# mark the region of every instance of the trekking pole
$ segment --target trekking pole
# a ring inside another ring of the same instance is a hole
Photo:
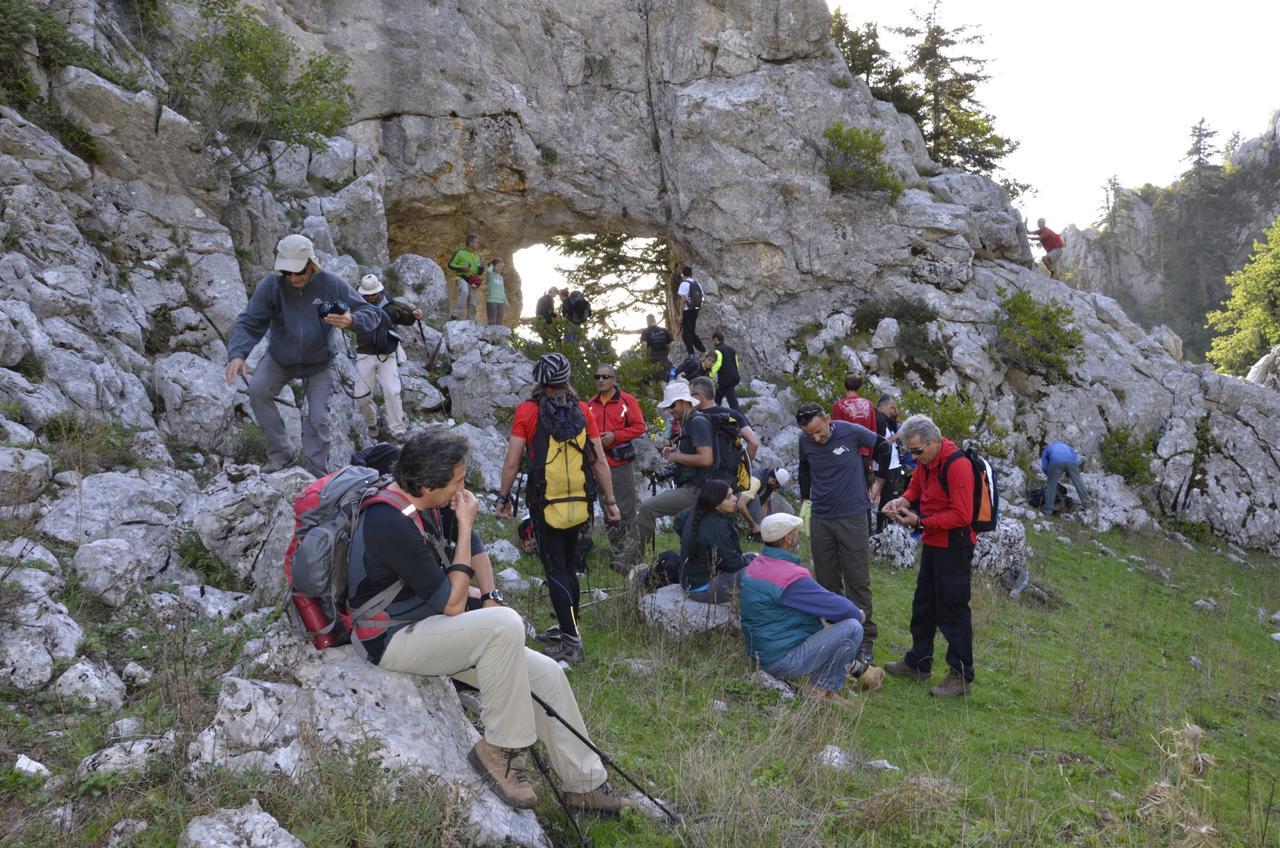
[[[436,360],[439,354],[444,341],[443,329],[439,335],[435,348],[427,360],[426,366],[428,373],[434,373]],[[420,318],[416,323],[425,348],[427,342]]]
[[[583,832],[575,816],[568,805],[567,801],[558,785],[553,781],[549,768],[536,747],[530,746],[528,750],[536,767],[543,777],[546,783],[550,786],[555,797],[560,806],[565,813],[579,838],[579,845],[588,846],[592,844],[590,837]]]
[[[562,717],[558,712],[539,696],[531,691],[531,696],[543,709],[548,716],[559,722],[599,757],[606,768],[612,768],[625,780],[656,806],[675,824],[680,823],[680,818],[635,781],[606,753]]]

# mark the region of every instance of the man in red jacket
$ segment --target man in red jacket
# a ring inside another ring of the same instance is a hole
[[[940,630],[948,642],[946,661],[950,669],[947,678],[929,693],[937,697],[955,697],[968,694],[973,679],[972,620],[969,604],[971,564],[976,537],[972,529],[974,482],[972,466],[952,441],[943,438],[937,426],[926,416],[916,414],[903,423],[897,434],[902,448],[916,458],[918,466],[904,495],[885,504],[884,513],[903,525],[921,530],[923,549],[912,608],[910,629],[914,643],[901,662],[888,662],[884,669],[891,674],[927,680],[932,674],[934,634]],[[946,474],[945,490],[940,478]]]
[[[594,377],[597,393],[588,403],[588,408],[599,429],[612,481],[612,488],[621,516],[621,522],[608,527],[609,538],[616,554],[621,554],[623,542],[636,514],[636,488],[633,469],[635,446],[631,442],[644,434],[646,427],[642,410],[635,397],[618,388],[616,368],[602,363],[595,368]]]

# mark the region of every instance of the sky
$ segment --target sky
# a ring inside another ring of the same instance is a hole
[[[986,40],[974,52],[989,59],[990,79],[978,90],[979,97],[1000,132],[1020,142],[1020,147],[1005,160],[1009,173],[1037,190],[1016,204],[1033,225],[1040,216],[1057,232],[1070,223],[1083,227],[1098,219],[1106,179],[1116,174],[1123,186],[1168,185],[1185,169],[1190,127],[1202,118],[1220,134],[1214,140],[1220,147],[1235,130],[1246,140],[1263,132],[1273,111],[1280,109],[1280,90],[1275,89],[1275,38],[1280,29],[1280,2],[1264,0],[1219,0],[1214,4],[1157,3],[1146,0],[1084,0],[1046,4],[992,0],[945,0],[940,10],[943,26],[976,25]],[[564,262],[542,246],[517,252],[515,263],[525,281],[525,315],[531,315],[536,297],[558,278],[553,269]],[[899,0],[874,4],[828,0],[828,6],[843,8],[853,27],[872,20],[884,29],[912,22],[911,10],[928,6]]]

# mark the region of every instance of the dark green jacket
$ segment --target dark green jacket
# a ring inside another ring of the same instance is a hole
[[[692,518],[695,510],[691,507],[683,510],[676,515],[673,526],[675,531],[682,538],[681,555],[683,563],[681,574],[681,586],[690,589],[700,588],[710,581],[713,560],[717,573],[729,573],[738,571],[745,565],[737,532],[730,517],[714,512],[704,516],[698,524],[695,538]]]

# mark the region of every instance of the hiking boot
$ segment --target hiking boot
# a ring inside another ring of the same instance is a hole
[[[521,755],[523,749],[511,749],[494,746],[481,738],[468,754],[468,761],[489,787],[510,806],[516,809],[533,809],[537,803],[537,797],[529,781]]]
[[[943,682],[939,685],[930,689],[930,694],[935,697],[944,698],[963,696],[969,693],[970,684],[958,670],[951,669]]]
[[[904,661],[892,661],[884,665],[884,671],[891,675],[909,677],[922,680],[928,680],[931,676],[931,670],[924,671],[909,665]]]
[[[291,458],[286,458],[282,459],[270,459],[260,467],[260,472],[264,474],[274,473],[282,470],[290,465],[292,461]]]
[[[605,783],[586,793],[564,792],[566,805],[577,811],[609,817],[618,817],[624,808],[633,808],[637,806],[635,802],[628,798],[618,795],[615,790]]]
[[[545,655],[559,662],[564,662],[572,666],[585,660],[585,651],[581,637],[560,633],[559,640],[553,645],[542,651]]]
[[[858,684],[861,689],[865,691],[875,691],[882,688],[885,678],[885,670],[879,667],[870,666],[858,677]]]
[[[794,684],[798,692],[807,699],[842,707],[857,708],[857,702],[847,697],[841,692],[825,689],[806,682],[798,682]]]
[[[874,641],[864,640],[860,645],[855,662],[860,665],[865,669],[869,668],[874,665],[873,647]]]
[[[545,630],[532,636],[533,639],[543,644],[551,645],[558,644],[562,639],[559,625],[557,624],[549,627]]]

